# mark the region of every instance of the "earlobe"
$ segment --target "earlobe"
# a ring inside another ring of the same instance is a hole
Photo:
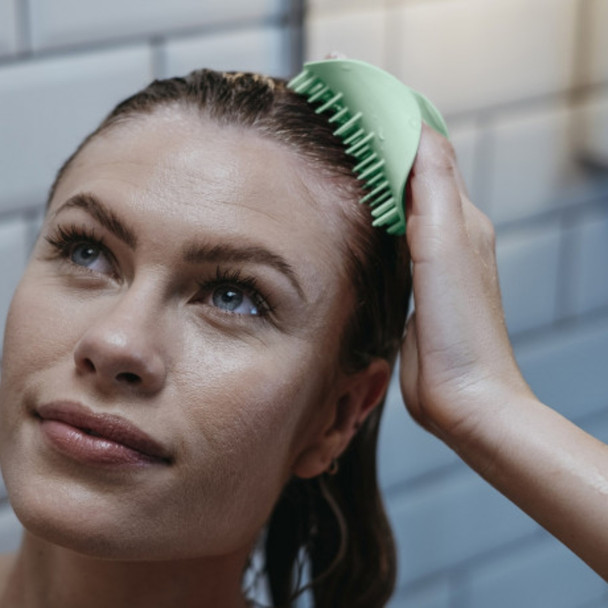
[[[331,405],[332,411],[327,423],[315,441],[314,441],[300,453],[293,466],[293,474],[302,478],[311,478],[319,475],[328,470],[334,460],[344,452],[352,438],[368,416],[381,401],[385,394],[390,380],[391,368],[386,360],[377,358],[373,360],[366,368],[354,374],[344,376],[340,381],[342,385],[335,400]]]

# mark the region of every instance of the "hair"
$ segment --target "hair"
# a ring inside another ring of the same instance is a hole
[[[340,365],[348,374],[363,369],[377,356],[394,363],[401,339],[411,284],[405,239],[392,236],[371,226],[370,210],[355,203],[361,195],[362,186],[353,173],[353,161],[325,118],[315,113],[311,104],[288,88],[285,81],[250,73],[222,73],[204,69],[193,72],[187,76],[156,81],[118,105],[62,166],[50,191],[49,201],[73,160],[92,138],[131,119],[173,106],[195,111],[219,124],[245,127],[288,147],[312,164],[325,178],[333,181],[352,202],[339,211],[348,227],[345,250],[346,267],[354,288],[355,306],[344,330],[340,346]],[[338,473],[311,479],[291,478],[277,501],[267,525],[264,546],[264,569],[274,606],[291,607],[296,596],[305,588],[311,588],[315,608],[333,608],[340,606],[375,608],[383,606],[392,593],[396,574],[395,546],[377,483],[376,450],[382,403],[365,421],[340,459]],[[310,582],[303,588],[302,577],[305,569]]]

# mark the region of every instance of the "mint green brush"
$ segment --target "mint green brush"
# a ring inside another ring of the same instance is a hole
[[[423,121],[443,135],[448,136],[447,128],[443,119],[435,107],[421,94],[411,89],[383,70],[362,61],[341,59],[329,59],[305,64],[303,71],[289,82],[288,87],[307,98],[308,102],[317,104],[316,113],[331,113],[328,121],[336,126],[334,134],[341,137],[348,153],[358,161],[353,170],[359,179],[365,181],[365,187],[370,190],[359,202],[372,206],[373,226],[384,226],[390,234],[401,235],[405,233],[405,213],[403,205],[405,185],[418,149]]]

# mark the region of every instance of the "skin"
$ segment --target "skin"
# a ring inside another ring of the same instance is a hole
[[[15,511],[28,530],[0,604],[13,607],[140,606],[244,606],[239,583],[248,555],[281,490],[290,476],[312,477],[321,474],[344,449],[358,426],[385,392],[390,372],[387,362],[376,361],[355,376],[342,373],[337,363],[340,335],[353,305],[353,297],[336,238],[340,195],[290,150],[243,129],[221,127],[174,108],[128,122],[97,137],[81,152],[58,187],[28,267],[14,297],[7,322],[0,401],[0,454],[6,483]],[[112,413],[130,421],[162,444],[170,455],[169,463],[137,467],[108,467],[79,462],[57,451],[44,437],[35,408],[55,400],[73,400],[98,413]],[[247,251],[238,262],[222,252],[211,259],[209,246],[260,247],[284,259],[291,272]],[[73,226],[86,230],[87,243],[71,245],[61,253],[47,241]],[[99,220],[98,205],[118,217],[132,238],[122,239]],[[244,298],[236,310],[225,310],[221,295],[236,288]],[[235,285],[234,271],[255,279],[255,289]],[[90,250],[90,233],[103,242],[103,248]],[[204,249],[185,260],[184,250]]]
[[[410,413],[424,427],[453,448],[470,466],[586,561],[600,575],[608,581],[608,447],[541,403],[527,386],[514,359],[504,323],[496,267],[493,229],[488,219],[469,200],[450,143],[427,128],[423,135],[410,183],[407,213],[407,238],[412,258],[416,312],[409,320],[401,358],[401,388]]]

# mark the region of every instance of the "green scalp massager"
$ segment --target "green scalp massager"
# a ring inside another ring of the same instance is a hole
[[[343,59],[329,59],[305,64],[302,71],[288,83],[289,88],[306,97],[309,103],[314,104],[316,113],[327,114],[329,123],[336,126],[334,133],[342,139],[348,153],[356,159],[357,163],[353,170],[369,192],[359,201],[372,206],[373,225],[385,227],[388,233],[398,235],[405,234],[404,194],[406,182],[418,149],[423,121],[442,135],[448,137],[447,127],[438,110],[424,96],[408,87],[386,72],[363,61]]]

